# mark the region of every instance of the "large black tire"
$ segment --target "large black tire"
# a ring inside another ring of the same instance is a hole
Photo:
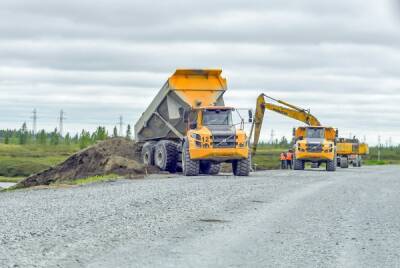
[[[294,170],[304,170],[305,166],[305,162],[303,160],[295,159],[294,160]]]
[[[328,160],[326,164],[326,171],[335,171],[336,169],[336,165],[335,160]]]
[[[143,145],[142,149],[141,154],[143,164],[146,166],[154,165],[154,158],[155,142],[147,142]]]
[[[340,160],[340,167],[343,168],[348,168],[349,166],[348,158],[346,157],[341,157]],[[353,163],[354,165],[354,162]]]
[[[188,141],[185,141],[182,148],[182,171],[183,175],[188,176],[195,176],[199,175],[200,171],[200,161],[190,159],[189,146],[187,142]]]
[[[205,174],[213,175],[217,175],[220,171],[220,164],[218,163],[213,163],[209,161],[201,161],[200,164],[200,173]]]
[[[250,158],[246,158],[248,159],[234,160],[232,163],[232,170],[234,175],[237,176],[249,176],[251,166],[250,162]]]
[[[161,169],[161,170],[171,172],[171,173],[175,173],[177,168],[178,152],[177,146],[174,142],[164,140],[166,141],[159,141],[156,145],[155,147],[154,158],[155,165]]]

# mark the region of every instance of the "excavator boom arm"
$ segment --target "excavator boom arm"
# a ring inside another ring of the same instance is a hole
[[[265,109],[273,111],[288,117],[302,122],[308,125],[313,126],[322,126],[318,120],[315,116],[311,115],[309,111],[290,104],[286,102],[274,99],[265,95],[266,94],[260,94],[257,99],[254,121],[251,132],[250,137],[251,137],[254,128],[254,137],[252,147],[252,155],[255,155],[260,136],[261,129],[264,118]],[[286,107],[266,102],[265,99],[266,97],[286,106]]]

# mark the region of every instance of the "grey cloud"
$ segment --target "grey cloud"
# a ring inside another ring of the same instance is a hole
[[[68,128],[78,130],[86,124],[90,127],[99,124],[113,127],[119,114],[134,122],[175,68],[184,67],[198,68],[221,67],[228,80],[227,102],[244,107],[254,107],[255,98],[261,91],[311,109],[323,121],[359,135],[377,136],[373,129],[378,126],[382,135],[391,135],[400,143],[399,124],[394,123],[400,110],[396,107],[400,99],[399,84],[400,44],[398,15],[389,1],[322,1],[318,0],[280,1],[189,1],[163,1],[127,0],[105,1],[3,0],[0,6],[0,127],[19,127],[22,121],[28,120],[32,109],[36,106],[41,114],[41,125],[50,128],[56,127],[56,112],[62,108],[68,113]],[[290,136],[290,128],[297,123],[270,114],[271,122],[264,127],[264,134],[272,129]]]

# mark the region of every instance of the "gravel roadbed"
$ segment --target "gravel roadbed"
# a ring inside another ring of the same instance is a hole
[[[184,177],[177,175],[153,175],[146,179],[134,180],[122,180],[63,189],[29,189],[0,193],[0,267],[228,267],[400,267],[400,167],[394,166],[340,169],[329,173],[321,170],[299,171],[267,171],[254,173],[248,178],[223,175],[216,176]]]

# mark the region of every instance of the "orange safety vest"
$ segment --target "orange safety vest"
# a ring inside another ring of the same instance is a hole
[[[285,154],[283,153],[281,153],[280,156],[280,160],[286,160]]]
[[[292,155],[294,155],[290,152],[288,152],[287,155],[287,160],[292,160]]]

